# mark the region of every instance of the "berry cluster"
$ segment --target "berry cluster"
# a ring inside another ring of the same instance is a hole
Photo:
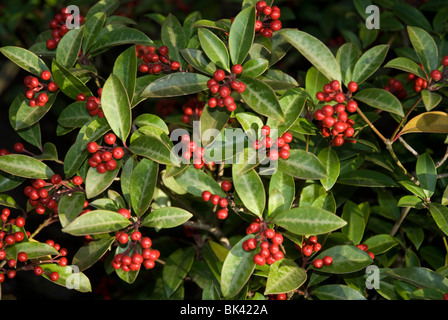
[[[76,101],[80,102],[82,101],[86,101],[86,109],[88,112],[92,117],[97,115],[101,118],[105,116],[101,108],[101,100],[102,88],[101,88],[97,90],[98,97],[93,96],[85,97],[87,96],[83,93],[79,93],[76,98]]]
[[[352,99],[352,95],[357,89],[357,83],[352,81],[348,83],[348,90],[347,94],[343,94],[339,81],[334,80],[329,83],[325,84],[322,91],[318,92],[316,96],[319,101],[327,103],[334,101],[338,104],[333,106],[329,104],[324,105],[321,109],[316,110],[313,117],[318,121],[318,125],[324,138],[330,138],[333,145],[340,146],[344,143],[345,139],[354,136],[354,131],[353,127],[354,123],[353,119],[348,119],[348,115],[346,111],[352,113],[356,112],[358,106],[356,101]]]
[[[246,89],[246,85],[241,81],[237,80],[237,75],[241,74],[243,70],[242,66],[238,64],[232,66],[232,72],[228,75],[226,75],[225,71],[221,69],[215,71],[212,78],[207,82],[207,86],[212,94],[213,96],[208,100],[208,104],[210,108],[221,107],[225,107],[230,112],[236,110],[237,106],[235,102],[233,97],[231,96],[232,90],[234,90],[239,93],[243,93]]]
[[[25,94],[26,98],[29,99],[29,105],[34,108],[36,105],[41,107],[45,105],[48,101],[48,92],[54,92],[58,90],[58,85],[54,82],[50,81],[48,84],[40,81],[37,77],[31,76],[26,76],[24,79],[24,83],[28,88]],[[40,76],[41,80],[47,81],[51,79],[51,72],[47,70],[41,72]],[[44,88],[45,91],[41,92]]]
[[[385,86],[384,87],[383,89],[390,92],[400,99],[405,99],[407,95],[407,91],[405,90],[403,85],[401,81],[392,77],[392,78],[389,79],[389,84]]]
[[[47,209],[52,210],[56,213],[58,212],[58,201],[61,196],[65,194],[75,192],[73,191],[81,190],[79,186],[83,183],[83,178],[79,176],[75,176],[71,181],[64,181],[59,174],[54,174],[48,182],[42,179],[36,179],[31,181],[31,185],[25,187],[24,192],[25,195],[28,199],[29,204],[33,207],[36,213],[41,215],[45,213]]]
[[[104,142],[110,146],[100,146],[94,141],[88,143],[86,148],[88,152],[92,154],[92,155],[88,160],[89,167],[96,168],[97,172],[102,174],[108,171],[112,171],[116,169],[117,165],[116,160],[120,160],[124,155],[124,149],[115,145],[116,139],[116,135],[112,133],[109,133],[104,136]]]
[[[228,205],[229,203],[226,197],[221,197],[217,194],[213,194],[209,191],[206,190],[202,192],[202,199],[207,202],[210,201],[214,206],[218,206],[220,208],[216,213],[217,217],[222,220],[226,219],[228,215]],[[222,190],[226,192],[226,193],[230,191],[233,187],[231,182],[227,180],[224,180],[221,184],[221,186]]]
[[[133,271],[138,271],[142,265],[147,269],[152,269],[155,265],[155,261],[160,257],[160,252],[155,249],[151,249],[152,241],[149,237],[143,237],[140,232],[135,230],[130,235],[124,231],[118,231],[115,236],[115,237],[119,244],[127,245],[130,240],[132,242],[124,252],[116,254],[112,260],[111,264],[113,268],[117,270],[120,269],[126,272]]]
[[[182,151],[182,156],[184,159],[189,161],[193,158],[193,166],[197,169],[201,169],[205,166],[212,167],[216,164],[212,161],[207,161],[205,157],[205,151],[203,147],[198,146],[196,142],[191,140],[189,135],[186,134],[181,136],[181,142],[183,146]]]
[[[368,250],[368,245],[364,244],[359,244],[357,245],[356,246],[356,247],[363,251],[364,251],[369,254],[369,255],[373,260],[375,257],[375,256],[373,252],[369,251]]]
[[[155,52],[157,51],[156,47],[152,46],[137,45],[136,50],[137,58],[143,59],[143,63],[139,64],[139,70],[141,73],[158,74],[162,72],[169,72],[178,70],[180,67],[180,63],[177,61],[171,61],[168,54],[169,50],[167,46],[161,46],[158,50],[158,54]]]
[[[310,236],[303,242],[301,247],[296,244],[295,247],[300,251],[307,261],[312,254],[317,252],[321,250],[322,246],[318,241],[317,237],[315,236]],[[329,256],[326,256],[321,259],[314,259],[312,263],[314,267],[319,269],[320,268],[324,266],[329,266],[333,263],[333,259]]]
[[[243,249],[248,252],[256,250],[260,241],[260,251],[254,255],[253,260],[255,264],[262,266],[266,264],[270,265],[277,261],[283,260],[284,256],[280,246],[283,242],[283,235],[274,231],[273,229],[269,228],[266,222],[257,218],[252,221],[252,223],[246,228],[246,234],[255,234],[255,236],[244,241],[242,245]]]
[[[16,258],[7,259],[6,263],[1,263],[7,256],[5,249],[7,247],[23,241],[25,237],[30,235],[28,231],[24,231],[26,219],[20,216],[14,219],[10,219],[10,210],[5,207],[2,211],[1,216],[2,226],[0,231],[0,283],[4,282],[5,276],[11,279],[15,277],[18,270],[28,271],[29,270],[34,270],[35,275],[42,275],[44,271],[40,264],[45,263],[57,263],[61,266],[65,266],[68,264],[68,260],[65,256],[67,255],[67,250],[54,243],[52,240],[47,240],[46,243],[54,247],[59,253],[59,255],[46,261],[33,260],[33,261],[28,260],[28,254],[22,251],[18,252]],[[55,272],[52,272],[47,275],[53,281],[57,281],[59,278],[59,273]],[[8,268],[3,267],[5,264]]]
[[[293,139],[292,133],[286,132],[281,136],[275,139],[275,142],[270,135],[271,129],[269,125],[264,125],[261,129],[261,140],[253,140],[252,147],[256,150],[262,149],[266,151],[268,158],[272,161],[276,161],[280,158],[287,160],[290,156],[290,148],[289,143],[291,143]]]
[[[256,14],[255,33],[263,36],[269,38],[273,37],[273,32],[278,31],[282,28],[282,24],[279,19],[281,14],[280,9],[276,6],[269,7],[265,1],[258,1],[256,4]]]
[[[200,100],[195,96],[190,98],[189,99],[186,103],[182,105],[182,110],[183,114],[181,118],[181,121],[185,123],[190,123],[192,117],[196,119],[197,121],[201,115],[206,102]]]
[[[47,50],[53,50],[57,48],[58,44],[61,39],[69,30],[66,22],[76,19],[76,17],[73,17],[65,7],[60,10],[62,11],[57,13],[51,21],[50,20],[49,26],[52,30],[52,38],[48,39],[46,43]],[[77,16],[79,20],[78,23],[81,24],[85,18],[81,15]]]

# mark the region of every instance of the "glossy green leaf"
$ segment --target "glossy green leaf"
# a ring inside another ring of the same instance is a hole
[[[74,75],[66,68],[61,65],[55,60],[53,60],[52,67],[52,73],[56,83],[61,91],[66,95],[75,101],[77,96],[80,93],[84,93],[87,97],[92,95],[90,90],[79,78]]]
[[[133,171],[130,181],[130,196],[132,207],[137,215],[138,217],[145,213],[148,209],[152,201],[157,181],[159,164],[143,157],[139,162]]]
[[[439,105],[442,100],[442,96],[438,93],[429,91],[430,90],[422,90],[421,93],[423,103],[427,111],[429,111],[433,109]]]
[[[299,85],[297,81],[293,77],[279,69],[274,69],[270,68],[263,75],[258,78],[261,80],[275,91],[281,91],[289,89],[298,87]]]
[[[83,144],[83,141],[77,141],[69,148],[64,158],[64,172],[67,177],[72,177],[78,170],[86,159],[88,155],[88,153]]]
[[[409,120],[397,135],[397,138],[403,134],[412,133],[448,133],[448,114],[444,112],[438,111],[427,111],[429,112],[424,112],[416,116]]]
[[[249,60],[243,64],[243,70],[240,76],[251,77],[257,77],[261,75],[266,71],[269,66],[269,61],[265,59],[261,58],[257,58]]]
[[[114,181],[120,169],[122,162],[117,160],[117,165],[116,169],[112,171],[108,171],[105,173],[98,173],[96,169],[92,167],[88,169],[87,174],[85,181],[85,187],[86,195],[87,199],[91,199],[100,194],[108,188]]]
[[[352,80],[350,81],[355,81],[358,85],[362,83],[368,79],[381,65],[385,59],[389,49],[389,45],[378,45],[366,51],[359,59],[356,63],[353,69]]]
[[[271,195],[276,189],[282,196],[283,202],[279,203],[279,207],[282,211],[290,209],[291,206],[295,198],[295,184],[293,176],[288,175],[278,169],[271,177],[269,184],[269,204],[271,201]]]
[[[170,134],[169,128],[168,127],[166,123],[158,116],[153,114],[147,113],[137,116],[132,123],[138,127],[144,127],[153,126],[161,130],[168,135]]]
[[[199,28],[198,33],[199,39],[202,49],[210,60],[218,67],[225,70],[230,71],[229,53],[226,46],[222,40],[214,33],[208,29],[204,28]]]
[[[111,74],[104,84],[102,93],[101,104],[104,115],[111,128],[118,138],[125,142],[130,132],[132,123],[132,116],[130,102],[125,88],[122,82],[115,74]]]
[[[440,290],[443,292],[448,292],[448,279],[439,273],[423,267],[400,267],[386,270],[385,275],[399,280],[404,281],[418,287],[431,288]]]
[[[446,234],[444,235],[448,235],[448,208],[445,206],[438,203],[430,203],[429,206],[429,211],[431,214],[438,227]]]
[[[222,132],[227,124],[230,117],[230,113],[220,108],[211,108],[206,105],[203,110],[200,117],[200,126],[202,142],[202,146],[205,147],[212,143],[218,135],[217,132]],[[216,135],[215,136],[205,133],[213,131]]]
[[[182,57],[179,50],[186,48],[187,44],[187,41],[184,30],[182,26],[176,17],[172,14],[168,14],[165,20],[163,21],[161,31],[161,39],[164,45],[168,47],[169,51],[169,56],[175,61],[182,62]]]
[[[299,267],[295,262],[289,259],[284,259],[279,262],[274,263],[270,266],[265,290],[263,295],[284,293],[293,291],[300,287],[307,279],[307,275],[304,269]]]
[[[57,97],[57,92],[53,93],[47,93],[48,99],[46,105],[42,106],[31,107],[27,101],[28,100],[24,100],[14,101],[10,108],[10,121],[14,126],[14,130],[20,130],[29,129],[40,121],[49,111],[52,107]],[[14,104],[16,103],[20,103],[20,105]],[[11,110],[13,108],[16,110]]]
[[[337,80],[341,82],[341,73],[339,65],[332,53],[325,44],[315,37],[303,31],[290,29],[284,29],[279,31],[286,40],[292,45],[309,61],[330,80]]]
[[[16,130],[17,134],[24,140],[40,149],[42,149],[41,131],[39,122],[37,122],[32,125],[27,127],[20,130]],[[24,95],[20,94],[19,93],[13,101],[9,109],[9,120],[12,127],[15,128],[17,127],[16,120],[17,113],[19,109],[22,104],[26,104]]]
[[[234,164],[232,168],[232,172],[234,188],[246,208],[258,217],[262,216],[266,203],[266,196],[264,186],[260,177],[254,169],[252,169],[246,172],[242,173],[238,170],[238,165]]]
[[[327,174],[327,178],[320,179],[321,184],[327,191],[331,189],[336,182],[339,176],[340,170],[340,164],[338,156],[336,152],[331,148],[324,148],[319,152],[318,157],[326,169]]]
[[[326,285],[322,285],[312,290],[311,294],[315,296],[320,300],[366,300],[366,298],[357,290],[346,285],[334,284],[330,284]]]
[[[67,225],[62,229],[63,232],[68,233],[75,236],[79,236],[96,234],[100,234],[117,231],[131,224],[129,220],[119,213],[117,212],[105,210],[94,210],[81,215]]]
[[[97,2],[92,6],[91,6],[85,17],[87,21],[88,20],[91,19],[96,13],[101,12],[106,13],[104,14],[109,15],[111,14],[118,8],[120,4],[118,0],[101,0]]]
[[[91,15],[86,21],[83,38],[82,45],[82,51],[85,55],[94,43],[98,36],[106,21],[107,15],[103,12],[97,12]]]
[[[343,44],[338,50],[336,55],[336,59],[340,67],[343,85],[344,84],[347,86],[350,81],[352,81],[352,76],[356,62],[357,62],[361,54],[360,49],[353,43],[349,42]],[[318,91],[322,91],[323,85],[321,85]]]
[[[306,179],[315,180],[325,178],[327,175],[326,169],[318,157],[311,153],[303,150],[296,149],[294,150],[290,150],[290,157],[285,160],[280,160],[277,168],[287,174],[300,179]]]
[[[69,105],[63,109],[58,118],[58,124],[64,127],[69,128],[73,128],[82,127],[92,119],[92,116],[88,112],[86,108],[86,102],[82,101],[78,101]]]
[[[141,93],[141,97],[147,98],[151,97],[155,98],[160,97],[168,97],[188,95],[200,92],[206,90],[207,86],[207,82],[210,78],[201,74],[181,72],[176,72],[162,77],[150,83]]]
[[[425,154],[420,155],[417,161],[416,168],[416,175],[422,189],[427,197],[431,197],[434,193],[436,185],[437,179],[437,170],[434,161],[428,153],[423,153]]]
[[[366,241],[362,242],[368,246],[368,251],[373,253],[376,255],[384,253],[391,249],[393,247],[399,244],[399,242],[393,237],[387,234],[379,234],[372,236],[365,240]]]
[[[237,64],[241,64],[244,62],[254,40],[255,34],[255,27],[256,13],[254,7],[249,7],[244,9],[237,14],[231,25],[229,36],[229,51],[231,60],[233,65]]]
[[[431,71],[436,69],[439,67],[438,60],[438,48],[433,38],[428,32],[421,28],[409,25],[407,28],[408,34],[412,45],[426,73],[429,75]]]
[[[60,223],[64,227],[79,216],[84,208],[85,196],[83,192],[76,192],[72,194],[63,195],[60,199],[58,203],[58,215]]]
[[[354,99],[358,101],[362,102],[374,108],[390,112],[398,115],[404,117],[403,108],[400,101],[391,93],[383,89],[375,88],[368,88],[360,91],[354,95]]]
[[[156,162],[163,164],[172,165],[179,165],[180,162],[179,157],[175,154],[171,145],[167,143],[166,139],[167,135],[162,132],[159,132],[158,135],[142,135],[137,138],[130,143],[129,150],[134,154],[145,157]]]
[[[24,178],[9,174],[0,170],[0,192],[5,192],[13,189],[20,185],[24,180],[25,182],[25,178]]]
[[[1,171],[17,176],[25,178],[36,179],[49,179],[54,173],[51,168],[44,163],[40,161],[29,156],[24,155],[20,154],[8,154],[0,157],[0,171]]]
[[[59,252],[53,247],[45,243],[38,242],[32,241],[28,242],[23,242],[17,243],[13,246],[9,246],[5,250],[7,254],[8,259],[17,259],[17,254],[20,252],[26,252],[29,259],[34,259],[44,257],[50,255],[59,255]]]
[[[253,110],[258,113],[266,116],[271,117],[281,122],[285,121],[284,115],[280,105],[280,103],[274,91],[266,84],[262,81],[255,79],[242,77],[241,80],[246,84],[246,89],[241,95],[247,105]]]
[[[147,227],[162,228],[173,228],[183,224],[190,219],[193,215],[189,212],[183,209],[174,207],[165,207],[154,210],[146,216],[142,222],[142,225]]]
[[[163,268],[162,275],[165,291],[168,298],[177,290],[182,283],[184,279],[187,275],[191,268],[195,259],[195,249],[192,247],[185,248],[180,248],[175,251],[168,256],[165,261],[165,264]]]
[[[356,186],[371,187],[393,187],[397,186],[396,182],[390,177],[380,172],[375,171],[367,169],[361,169],[354,172],[345,173],[339,176],[337,183],[348,185]]]
[[[42,59],[32,52],[26,49],[20,47],[12,46],[5,46],[0,48],[0,52],[6,57],[20,67],[26,71],[31,73],[36,76],[40,77],[41,72],[50,69],[46,65]]]
[[[304,206],[277,213],[273,218],[273,222],[285,229],[295,234],[302,235],[317,235],[327,233],[338,229],[346,225],[347,222],[330,212],[316,207],[310,207]]]
[[[80,26],[82,27],[72,29],[67,32],[61,39],[58,44],[56,50],[56,61],[62,66],[66,68],[70,68],[74,66],[79,55],[82,43],[84,31],[84,26]]]
[[[116,240],[115,237],[109,236],[110,237],[105,237],[93,240],[84,245],[85,246],[80,247],[73,257],[72,263],[78,267],[82,271],[87,269],[93,265],[103,257],[105,253],[109,250],[113,242]]]
[[[224,296],[224,297],[231,298],[236,296],[240,292],[247,282],[255,269],[255,264],[252,257],[256,254],[255,250],[247,253],[242,247],[242,243],[246,240],[252,237],[252,235],[247,235],[235,244],[228,254],[224,262],[221,273],[221,290]]]
[[[319,253],[314,259],[321,259],[326,256],[331,256],[333,259],[333,263],[329,266],[325,266],[319,269],[319,271],[327,273],[338,274],[343,274],[350,273],[365,269],[366,267],[370,265],[373,261],[369,255],[365,252],[352,245],[337,245],[330,248]]]
[[[218,183],[211,177],[204,172],[196,169],[192,166],[190,166],[180,174],[175,176],[174,179],[190,193],[198,197],[201,197],[203,191],[207,190],[213,194],[217,194],[221,197],[226,196]]]
[[[405,72],[414,74],[421,78],[425,79],[426,77],[425,73],[419,65],[414,61],[406,57],[399,57],[390,61],[383,66],[386,68],[392,68],[400,70]]]
[[[135,92],[137,72],[137,59],[135,46],[131,46],[120,54],[115,61],[113,69],[113,73],[120,79],[125,88],[129,98],[131,102]]]
[[[190,48],[186,48],[179,51],[181,52],[183,58],[195,69],[211,76],[213,75],[217,68],[215,64],[211,61],[209,59],[202,50],[194,49]]]
[[[360,243],[363,237],[366,224],[366,219],[363,212],[356,204],[351,201],[347,201],[344,205],[341,217],[343,219],[347,222],[346,226],[342,227],[341,232],[356,245]]]
[[[92,57],[109,49],[112,47],[127,44],[133,44],[150,45],[153,43],[147,35],[141,31],[133,28],[127,27],[123,27],[121,28],[113,29],[107,32],[100,34],[90,49],[90,56]]]

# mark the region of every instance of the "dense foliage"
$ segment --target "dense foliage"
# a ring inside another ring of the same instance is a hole
[[[40,8],[31,2],[22,8],[19,2],[5,4],[1,9],[12,17],[0,32],[8,35],[1,48],[5,73],[18,80],[7,88],[2,84],[2,124],[6,133],[0,152],[0,287],[5,297],[23,298],[36,293],[48,298],[114,299],[279,300],[448,299],[448,222],[447,149],[448,117],[446,110],[448,75],[448,3],[436,0],[410,4],[404,1],[350,1],[333,3],[247,0],[224,2],[220,11],[206,2],[155,1],[150,5],[136,1],[103,0],[93,3],[79,1],[75,9],[57,4]]]

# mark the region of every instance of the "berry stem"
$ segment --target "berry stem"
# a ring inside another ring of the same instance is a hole
[[[387,141],[388,141],[378,130],[370,121],[360,109],[361,108],[357,108],[357,112],[361,117],[369,126],[377,135],[387,146]]]

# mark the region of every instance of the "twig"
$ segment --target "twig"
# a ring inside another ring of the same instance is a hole
[[[398,138],[398,139],[408,151],[410,151],[417,159],[419,156],[418,152],[414,149],[401,137]]]
[[[390,233],[391,236],[394,236],[399,229],[402,223],[406,217],[407,215],[410,211],[411,207],[405,207],[402,212],[401,216],[400,216],[399,220],[397,220]]]
[[[357,108],[357,112],[361,117],[368,125],[377,135],[386,145],[387,140],[378,130],[370,121],[360,109],[361,108]]]
[[[42,229],[57,221],[59,219],[57,219],[52,216],[51,216],[47,219],[40,225],[38,227],[29,238],[29,240],[33,239]]]
[[[420,102],[422,100],[421,96],[408,111],[404,118],[402,119],[400,123],[397,127],[390,139],[391,142],[392,140],[392,144],[396,139],[396,137],[402,127],[404,123],[415,108]]]
[[[439,168],[448,158],[448,148],[447,148],[445,153],[442,159],[440,160],[435,164],[436,168]]]

